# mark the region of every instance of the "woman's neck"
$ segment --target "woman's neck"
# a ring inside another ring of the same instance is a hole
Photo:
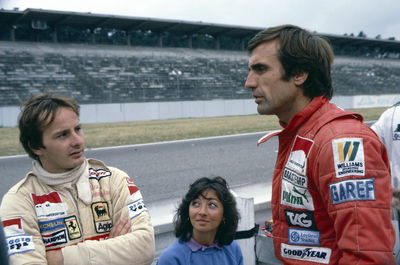
[[[194,231],[193,230],[192,238],[198,243],[204,246],[209,246],[213,244],[215,239],[215,234],[217,233],[197,233]]]

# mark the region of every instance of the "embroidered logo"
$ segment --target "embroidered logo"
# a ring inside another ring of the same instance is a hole
[[[340,178],[348,176],[364,176],[365,172],[364,154],[363,143],[363,139],[359,138],[343,138],[339,139],[332,140],[332,145],[336,175],[337,178]]]
[[[393,133],[393,140],[400,140],[400,124],[397,124],[397,126]]]
[[[281,256],[285,258],[298,260],[305,261],[309,261],[326,264],[329,264],[329,262],[331,254],[331,249],[327,248],[317,247],[307,247],[290,245],[282,243],[281,244]]]
[[[297,211],[285,209],[286,220],[289,226],[293,226],[311,229],[313,230],[317,230],[317,228],[315,223],[314,216],[313,212],[309,211]]]
[[[105,177],[107,177],[111,176],[111,172],[107,170],[101,169],[95,170],[97,169],[89,168],[89,179],[95,179],[99,180]]]
[[[308,190],[302,187],[297,186],[283,179],[282,181],[282,185],[281,202],[282,204],[296,208],[312,210],[314,210],[313,200],[311,195]]]
[[[96,232],[98,233],[102,233],[109,232],[111,229],[113,225],[112,226],[112,221],[109,215],[109,210],[107,202],[96,202],[91,205],[94,220]]]
[[[67,229],[69,240],[73,240],[81,237],[81,232],[77,221],[76,216],[71,216],[69,217],[64,219],[65,224]]]
[[[143,212],[148,210],[147,209],[143,201],[143,199],[139,199],[133,202],[127,205],[129,213],[129,215],[130,219],[131,219],[137,216]]]
[[[320,233],[319,231],[315,231],[302,229],[289,228],[288,231],[288,240],[290,244],[305,245],[312,245],[319,246],[320,244]]]
[[[375,186],[374,179],[351,179],[342,181],[330,184],[329,186],[332,204],[338,204],[346,202],[354,201],[358,201],[375,200]]]
[[[65,216],[67,211],[67,204],[63,203],[60,196],[58,192],[52,192],[50,193],[41,195],[37,195],[33,193],[31,193],[31,195],[35,208],[38,219],[61,217]]]
[[[310,139],[305,138],[297,135],[292,148],[291,153],[288,160],[286,164],[286,167],[300,174],[305,175],[307,167],[307,159],[310,151],[314,142]]]

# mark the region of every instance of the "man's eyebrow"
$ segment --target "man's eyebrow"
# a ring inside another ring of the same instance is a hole
[[[255,63],[250,65],[249,64],[249,69],[265,68],[266,68],[269,66],[263,63]]]

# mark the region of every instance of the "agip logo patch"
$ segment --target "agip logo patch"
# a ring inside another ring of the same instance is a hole
[[[334,160],[334,164],[337,178],[340,178],[348,176],[364,176],[365,172],[364,152],[363,145],[363,138],[342,138],[340,139],[336,139],[332,141],[332,147]]]
[[[91,205],[94,220],[96,232],[99,233],[103,233],[110,232],[111,229],[113,225],[109,213],[109,208],[107,202],[96,202]]]

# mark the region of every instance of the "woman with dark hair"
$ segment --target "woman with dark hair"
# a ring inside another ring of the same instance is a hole
[[[208,178],[204,177],[197,180],[191,185],[189,190],[182,200],[174,218],[175,234],[178,239],[166,249],[162,253],[158,261],[157,265],[201,265],[243,265],[243,257],[239,245],[233,241],[238,224],[239,216],[236,206],[236,202],[233,196],[230,192],[226,181],[221,177]]]

